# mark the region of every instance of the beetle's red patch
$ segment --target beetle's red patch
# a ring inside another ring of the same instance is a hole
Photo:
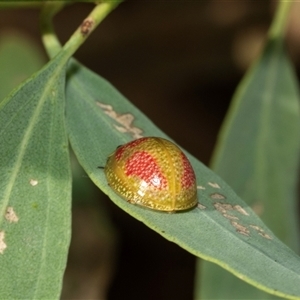
[[[117,161],[119,161],[122,157],[123,154],[125,150],[133,148],[137,146],[141,143],[145,141],[148,138],[141,138],[136,140],[135,140],[124,145],[123,145],[116,150],[116,152],[115,156]]]
[[[136,176],[147,183],[150,186],[152,186],[158,189],[166,189],[168,184],[166,178],[162,172],[157,164],[156,160],[146,151],[136,151],[126,162],[126,166],[125,174],[128,176]]]
[[[182,152],[181,154],[183,166],[183,173],[181,179],[181,183],[183,188],[189,188],[194,185],[196,180],[195,175],[195,174],[190,163],[186,157]]]

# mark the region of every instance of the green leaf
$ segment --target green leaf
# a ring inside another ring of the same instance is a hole
[[[148,210],[142,207],[132,205],[122,199],[111,190],[107,184],[103,171],[96,167],[104,166],[108,156],[117,146],[140,136],[156,136],[167,137],[158,128],[106,81],[90,71],[76,63],[71,64],[67,84],[67,126],[72,147],[79,161],[96,185],[100,188],[121,208],[169,240],[174,242],[190,252],[204,259],[214,262],[250,283],[271,293],[295,299],[300,297],[300,259],[296,254],[276,238],[273,234],[252,211],[247,204],[240,200],[228,185],[210,170],[185,151],[195,170],[199,187],[199,204],[197,208],[187,212],[171,214]]]
[[[299,253],[299,223],[297,219],[297,189],[300,146],[300,137],[299,133],[300,123],[299,90],[297,84],[297,80],[281,40],[270,40],[260,58],[243,80],[236,92],[227,118],[219,139],[217,150],[213,164],[213,169],[233,187],[239,196],[247,201],[248,205],[254,209],[279,238],[293,249]],[[266,299],[271,297],[249,286],[213,265],[208,266],[205,262],[199,269],[200,274],[198,296],[204,299],[222,299],[226,298],[237,299]],[[214,289],[210,282],[211,277],[220,282],[218,289]],[[284,280],[280,285],[285,285]],[[234,292],[231,286],[235,286]]]
[[[13,32],[1,33],[0,44],[0,87],[1,85],[0,94],[0,103],[8,93],[19,84],[41,68],[44,62],[42,58],[40,53],[37,48],[34,44],[19,33]]]
[[[40,71],[24,83],[0,104],[0,207],[1,211],[0,226],[0,299],[55,299],[59,298],[70,238],[70,222],[71,180],[68,145],[64,121],[65,107],[64,99],[65,79],[65,57],[58,56]]]

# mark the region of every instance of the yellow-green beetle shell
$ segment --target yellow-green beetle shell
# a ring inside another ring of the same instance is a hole
[[[108,157],[104,171],[109,185],[113,190],[127,201],[131,203],[141,205],[151,209],[171,212],[190,209],[197,204],[197,194],[196,179],[194,171],[189,161],[182,151],[174,144],[166,139],[155,137],[146,137],[135,140],[117,148],[115,152]]]

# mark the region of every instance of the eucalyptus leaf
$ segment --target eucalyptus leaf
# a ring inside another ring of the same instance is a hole
[[[248,205],[257,210],[261,218],[274,232],[278,237],[295,251],[299,252],[299,222],[297,218],[297,188],[299,164],[300,142],[299,128],[300,122],[299,90],[296,77],[286,53],[282,40],[271,40],[267,44],[260,58],[246,76],[238,88],[219,139],[217,150],[213,163],[213,169],[228,182],[243,199],[247,200]],[[226,298],[239,299],[266,299],[271,297],[248,286],[236,278],[227,274],[215,266],[204,263],[199,267],[197,296],[206,299],[222,299]],[[210,287],[210,278],[217,278],[221,284],[217,290]],[[235,286],[234,292],[231,286]]]
[[[293,299],[300,298],[300,259],[296,254],[276,238],[245,202],[240,199],[227,184],[195,158],[185,151],[193,166],[197,177],[199,203],[197,208],[181,213],[169,214],[150,210],[130,204],[113,192],[107,184],[103,171],[97,166],[104,166],[107,158],[115,149],[119,145],[141,136],[151,136],[168,137],[106,81],[100,77],[79,64],[73,62],[70,66],[66,89],[67,107],[67,126],[71,145],[79,161],[87,173],[97,186],[103,190],[118,206],[169,240],[174,242],[195,255],[217,264],[228,270],[244,280],[268,292]]]
[[[20,86],[0,103],[0,202],[0,299],[58,299],[61,291],[62,279],[65,267],[70,239],[70,224],[71,180],[68,145],[65,124],[65,57],[58,55],[41,70]]]

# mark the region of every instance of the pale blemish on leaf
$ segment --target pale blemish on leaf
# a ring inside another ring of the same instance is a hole
[[[214,207],[220,212],[223,214],[225,214],[229,211],[235,211],[246,216],[249,216],[249,213],[243,208],[239,205],[233,205],[227,203],[223,203],[217,202],[215,204],[214,202]]]
[[[248,228],[235,221],[231,221],[231,223],[235,228],[237,232],[246,236],[250,236],[250,232]]]
[[[124,133],[130,133],[134,139],[143,137],[142,133],[144,132],[139,128],[138,128],[133,125],[134,117],[133,115],[128,113],[126,114],[119,114],[112,109],[114,108],[110,105],[105,104],[98,101],[96,103],[104,112],[107,115],[113,119],[122,126],[114,125],[114,126],[119,132]]]
[[[6,220],[10,222],[10,223],[14,223],[18,222],[19,219],[13,208],[14,207],[8,207],[6,211],[5,216]]]
[[[209,185],[214,188],[220,189],[220,186],[216,183],[208,182]]]
[[[0,254],[3,254],[4,250],[8,247],[7,246],[4,240],[5,236],[5,232],[4,231],[0,231]]]
[[[223,216],[228,219],[233,220],[239,220],[239,218],[235,216],[228,214],[224,213]]]
[[[236,205],[232,208],[235,208],[233,209],[244,215],[249,216],[249,213],[243,208],[239,205]]]
[[[210,195],[211,198],[215,200],[222,200],[227,198],[223,195],[219,193],[214,193]]]
[[[272,240],[273,238],[267,234],[263,232],[258,232],[258,234],[267,239]]]
[[[33,186],[36,186],[38,183],[38,181],[34,179],[30,179],[29,183]]]
[[[205,187],[199,185],[198,184],[197,189],[201,190],[205,190]]]
[[[220,212],[223,214],[227,213],[227,211],[232,210],[233,210],[233,206],[230,204],[226,203],[222,203],[216,202],[215,204],[214,202],[214,207]]]
[[[197,207],[202,210],[206,209],[206,206],[205,206],[198,202]]]
[[[249,216],[249,213],[243,208],[239,205],[232,205],[227,203],[223,203],[217,202],[213,204],[217,211],[221,213],[226,219],[230,220],[231,225],[234,226],[237,232],[246,236],[250,236],[250,230],[245,226],[241,224],[239,218],[236,216],[229,213],[229,211],[234,211],[239,213],[245,216]],[[267,239],[272,239],[271,235],[266,234],[264,230],[260,227],[255,225],[249,225],[249,227],[255,230],[261,236]]]
[[[258,234],[267,239],[270,239],[271,241],[272,237],[267,234],[266,234],[264,230],[258,226],[254,225],[250,225],[250,227],[257,231]]]
[[[220,212],[226,219],[230,220],[231,225],[235,228],[238,233],[248,236],[250,235],[250,233],[249,229],[238,222],[240,221],[238,217],[229,213],[229,211],[235,211],[241,214],[246,215],[244,214],[249,215],[241,206],[237,205],[232,205],[227,203],[223,203],[218,202],[214,203],[214,206],[218,212]]]

